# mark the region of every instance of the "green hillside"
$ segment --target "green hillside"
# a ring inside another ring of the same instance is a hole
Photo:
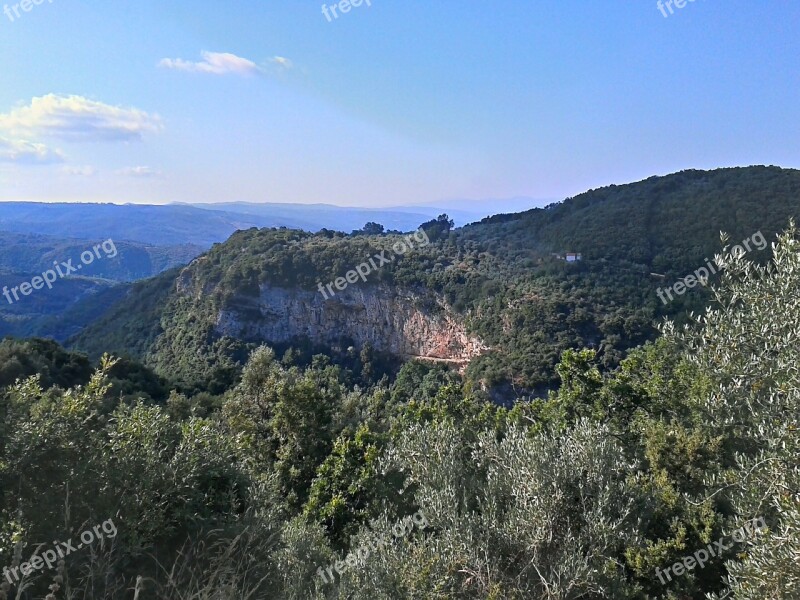
[[[126,295],[128,282],[150,278],[179,265],[185,265],[201,252],[200,246],[188,245],[158,247],[135,242],[107,240],[86,240],[29,234],[19,234],[0,231],[0,290],[7,290],[8,296],[0,296],[0,336],[12,336],[23,337],[36,336],[48,337],[62,342],[75,335]],[[47,271],[51,271],[54,280],[51,287],[44,287],[25,296],[17,290],[15,300],[13,290],[42,276]],[[68,277],[58,277],[57,268]],[[76,269],[72,274],[64,263]],[[84,253],[92,255],[90,260]]]
[[[65,262],[71,259],[74,265],[82,264],[80,258],[83,252],[91,252],[94,247],[105,242],[108,252],[101,247],[91,264],[81,266],[81,275],[117,281],[133,281],[154,276],[173,267],[186,264],[202,252],[202,247],[191,244],[157,246],[123,240],[95,239],[74,239],[34,234],[23,234],[0,231],[0,271],[39,274],[46,270],[53,268],[54,262]]]
[[[766,167],[703,171],[689,171],[632,184],[591,191],[548,208],[492,218],[456,231],[428,223],[432,242],[385,265],[358,286],[390,285],[444,297],[467,325],[468,331],[483,340],[492,350],[471,362],[466,375],[503,398],[542,392],[557,382],[554,368],[564,349],[584,347],[595,349],[603,368],[616,366],[627,350],[655,336],[654,324],[665,316],[678,316],[703,307],[709,292],[699,287],[663,306],[655,289],[670,284],[705,264],[721,247],[719,231],[727,231],[735,243],[760,231],[767,241],[800,214],[800,171]],[[315,291],[318,282],[329,282],[376,253],[389,249],[402,238],[395,236],[344,235],[326,231],[314,234],[284,229],[238,231],[228,242],[216,246],[182,273],[194,288],[180,295],[168,276],[152,284],[135,286],[123,301],[73,340],[74,346],[96,355],[107,349],[139,356],[160,373],[192,388],[231,383],[249,346],[238,339],[221,338],[213,332],[218,311],[244,305],[257,295],[260,284]],[[581,252],[584,260],[571,264],[553,255]],[[752,252],[754,260],[767,260],[769,252]]]
[[[549,207],[512,215],[497,216],[464,228],[464,237],[491,244],[491,252],[507,264],[525,260],[533,248],[545,252],[581,252],[586,259],[625,262],[679,277],[703,264],[702,259],[719,251],[719,231],[726,231],[734,244],[760,230],[769,240],[785,229],[788,217],[800,214],[800,170],[758,166],[707,171],[691,170],[663,177],[655,177],[636,183],[593,190]]]
[[[105,310],[121,299],[121,287],[113,281],[77,276],[57,281],[51,289],[43,288],[10,304],[4,296],[0,296],[0,338],[7,336],[27,337],[40,335],[63,341],[76,334],[97,317],[99,310]],[[0,274],[0,290],[6,289],[10,290],[24,281],[31,281],[33,274]]]

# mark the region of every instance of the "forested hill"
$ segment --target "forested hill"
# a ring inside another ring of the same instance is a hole
[[[0,298],[0,338],[7,335],[17,337],[44,336],[62,342],[82,329],[97,317],[97,313],[126,294],[125,282],[153,277],[169,269],[187,264],[205,249],[191,244],[156,246],[119,239],[103,238],[78,239],[27,233],[14,233],[0,230],[0,289],[5,293]],[[75,267],[79,272],[53,283],[45,292],[20,297],[19,286],[43,277],[44,273],[58,266],[67,273],[66,264]],[[84,263],[86,252],[91,256],[93,247],[96,253],[91,263]],[[64,225],[62,234],[72,234],[72,228]],[[15,302],[14,293],[19,297]]]
[[[512,261],[535,249],[558,252],[570,251],[581,252],[585,258],[613,260],[642,264],[660,273],[673,272],[680,275],[699,266],[699,260],[720,250],[719,232],[726,231],[734,244],[760,230],[771,239],[774,234],[785,229],[788,216],[800,214],[800,170],[755,166],[710,171],[690,170],[625,185],[613,185],[584,193],[548,207],[515,214],[494,216],[463,229],[463,237],[491,244],[493,255]]]
[[[34,234],[19,234],[0,230],[0,273],[40,274],[60,262],[70,259],[76,264],[80,264],[80,257],[83,252],[105,242],[108,254],[105,249],[94,263],[81,265],[81,274],[86,277],[92,277],[124,282],[133,281],[155,276],[162,272],[178,266],[186,265],[203,251],[202,247],[191,244],[157,246],[109,238],[75,239]]]
[[[594,190],[544,209],[492,218],[462,229],[450,230],[446,221],[427,225],[431,243],[399,257],[349,287],[347,292],[325,301],[316,291],[318,283],[331,281],[402,239],[393,235],[345,235],[324,230],[318,234],[282,229],[242,230],[183,270],[179,276],[134,286],[131,293],[73,341],[76,347],[96,355],[104,351],[129,352],[189,389],[226,388],[236,379],[238,365],[249,349],[261,343],[278,342],[310,360],[312,349],[321,346],[343,350],[364,340],[397,338],[395,346],[421,348],[426,335],[440,336],[445,322],[458,339],[437,341],[445,349],[477,339],[486,349],[471,358],[466,373],[484,389],[503,390],[504,399],[545,389],[556,382],[554,367],[564,349],[583,347],[595,348],[603,366],[614,367],[629,349],[655,336],[654,322],[703,307],[709,292],[700,286],[664,305],[656,296],[656,287],[670,285],[703,265],[721,249],[719,231],[729,232],[732,245],[760,232],[768,242],[800,213],[800,171],[769,167],[754,167],[687,172]],[[325,336],[326,318],[332,320],[341,340]],[[569,252],[581,252],[584,260],[569,265],[562,257]],[[769,249],[750,253],[757,260],[768,259]],[[298,322],[276,330],[281,320]],[[437,352],[431,358],[452,358],[445,352]],[[415,331],[407,323],[423,323]]]

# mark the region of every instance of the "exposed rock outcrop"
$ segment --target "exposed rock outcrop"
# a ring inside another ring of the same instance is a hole
[[[320,293],[261,285],[258,299],[238,297],[226,303],[226,308],[219,312],[216,324],[216,333],[248,341],[285,342],[298,337],[306,337],[318,343],[336,343],[345,338],[351,338],[356,345],[371,343],[376,349],[408,357],[416,357],[451,362],[464,365],[487,349],[480,340],[467,334],[465,326],[443,300],[428,292],[420,292],[381,285],[373,286],[352,285],[327,300]]]

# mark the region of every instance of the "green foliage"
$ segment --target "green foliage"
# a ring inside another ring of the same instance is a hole
[[[164,271],[186,264],[202,252],[202,247],[192,244],[155,246],[124,240],[114,242],[115,254],[109,246],[102,248],[100,258],[89,264],[82,265],[81,275],[117,281],[133,281],[155,276]],[[58,237],[0,231],[0,272],[9,271],[19,274],[39,274],[53,268],[54,263],[72,259],[76,267],[80,262],[80,255],[109,239],[66,239]]]
[[[76,276],[57,281],[51,290],[43,289],[28,296],[19,295],[19,300],[10,305],[4,296],[0,296],[0,337],[10,336],[19,337],[51,337],[61,342],[74,335],[97,317],[98,313],[120,299],[125,286],[106,280]],[[8,287],[10,295],[12,289],[27,281],[31,281],[33,276],[42,274],[13,274],[0,272],[0,290]]]
[[[423,231],[431,241],[437,241],[447,236],[447,235],[454,226],[454,222],[447,214],[443,214],[434,219],[420,225],[419,229]]]
[[[128,241],[114,242],[115,254],[109,246],[99,251],[102,257],[89,264],[81,264],[80,257],[83,252],[89,251],[98,244],[97,240],[64,239],[43,235],[0,232],[0,289],[11,290],[53,268],[57,264],[72,260],[74,265],[80,265],[80,274],[58,279],[52,286],[24,296],[17,292],[19,299],[10,304],[5,297],[0,297],[0,337],[10,335],[18,337],[43,336],[62,342],[78,334],[110,306],[124,299],[129,286],[123,283],[156,276],[177,266],[186,264],[203,251],[196,245],[154,246]]]
[[[161,331],[161,312],[174,283],[178,271],[171,271],[149,280],[132,284],[125,298],[113,305],[91,325],[67,343],[71,346],[96,358],[107,352],[144,358]],[[104,332],[101,338],[99,331]]]
[[[385,229],[383,225],[373,222],[368,222],[359,232],[368,235],[379,235],[383,234]]]
[[[107,417],[102,410],[108,391],[106,378],[114,363],[106,358],[87,386],[64,392],[55,388],[45,392],[34,377],[10,388],[0,472],[0,522],[5,523],[0,539],[21,539],[28,543],[25,554],[32,554],[36,543],[70,539],[94,524],[113,518],[118,525],[119,534],[112,543],[93,549],[112,563],[134,565],[146,574],[155,574],[157,565],[147,558],[147,554],[171,558],[186,538],[227,527],[241,520],[249,507],[256,506],[257,481],[242,461],[243,455],[237,438],[228,437],[215,422],[194,417],[176,425],[159,406],[121,405]],[[67,578],[75,587],[87,577],[77,565],[68,567]],[[0,561],[9,565],[12,561],[5,544],[0,549]],[[40,578],[31,584],[38,589],[45,582]]]
[[[380,515],[381,501],[397,494],[393,489],[399,489],[402,482],[397,477],[389,478],[380,477],[378,460],[387,440],[385,435],[378,435],[370,431],[367,426],[361,426],[352,437],[343,435],[335,443],[329,456],[320,466],[312,486],[309,498],[304,508],[304,513],[309,520],[324,526],[333,544],[339,549],[346,548],[350,540],[367,521]]]
[[[462,303],[471,331],[480,331],[495,350],[469,368],[465,378],[440,365],[410,362],[396,373],[368,348],[346,350],[345,367],[303,344],[274,349],[215,334],[216,317],[264,284],[302,287],[308,263],[325,273],[336,257],[388,244],[393,235],[346,237],[329,232],[313,235],[287,230],[241,232],[184,271],[176,282],[148,283],[163,294],[148,305],[159,320],[140,349],[166,382],[136,362],[105,359],[89,379],[87,358],[65,352],[49,341],[0,343],[5,390],[0,435],[0,563],[11,564],[51,539],[71,539],[89,525],[114,517],[119,537],[71,559],[64,569],[64,597],[113,597],[214,598],[424,598],[561,599],[796,598],[800,589],[800,461],[797,348],[800,343],[800,243],[793,228],[778,239],[772,263],[722,252],[727,269],[706,293],[714,302],[702,312],[662,325],[660,337],[623,355],[623,350],[646,340],[656,306],[638,303],[650,293],[644,277],[627,274],[595,287],[612,268],[634,258],[649,269],[670,252],[657,236],[647,248],[635,234],[627,256],[613,256],[619,246],[612,239],[598,241],[607,262],[578,245],[595,212],[619,230],[651,227],[694,194],[709,201],[731,191],[725,181],[761,186],[780,196],[793,188],[794,173],[758,169],[709,174],[685,173],[618,189],[598,191],[531,215],[493,219],[479,228],[449,233],[407,262],[398,261],[382,276],[397,285],[425,285]],[[704,565],[662,582],[654,574],[761,516],[767,527]],[[577,266],[548,259],[548,231],[558,231],[571,220],[570,248],[589,258]],[[516,387],[527,400],[507,409],[486,400],[488,382]],[[325,583],[318,573],[364,547],[371,555]],[[640,188],[654,195],[643,202],[652,222],[635,209],[623,214],[610,199],[633,204]],[[429,525],[396,535],[392,527],[416,512]],[[30,581],[29,595],[44,594],[52,573]],[[559,389],[546,390],[555,376]]]
[[[45,389],[56,385],[65,389],[87,383],[92,375],[92,367],[88,359],[80,354],[66,351],[53,341],[40,339],[18,340],[8,338],[0,341],[0,389],[38,374],[40,383]]]
[[[335,433],[333,425],[334,410],[342,403],[345,392],[338,380],[336,367],[327,367],[320,371],[313,369],[302,372],[295,368],[284,370],[275,360],[271,350],[262,347],[255,352],[244,371],[241,384],[234,390],[225,405],[225,417],[235,431],[246,430],[248,442],[261,459],[272,465],[276,474],[280,493],[285,497],[289,506],[297,511],[306,500],[317,469],[331,450]]]
[[[800,399],[796,349],[800,340],[800,299],[796,293],[800,283],[800,243],[793,225],[776,243],[773,263],[763,266],[731,253],[724,256],[727,267],[721,286],[714,294],[718,308],[697,317],[696,328],[673,333],[686,347],[688,360],[701,372],[712,373],[713,385],[697,400],[696,407],[703,423],[719,432],[723,442],[724,468],[705,472],[709,489],[727,498],[733,514],[726,527],[729,532],[739,528],[752,519],[764,518],[769,530],[739,547],[740,553],[728,563],[730,589],[736,597],[746,600],[769,597],[788,598],[800,594],[800,541],[797,536],[800,519],[800,444],[798,438]]]

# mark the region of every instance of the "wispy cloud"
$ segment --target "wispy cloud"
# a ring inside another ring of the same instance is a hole
[[[142,178],[157,177],[161,175],[161,172],[147,166],[138,166],[134,167],[129,167],[118,170],[116,174],[124,176]]]
[[[219,75],[228,75],[251,76],[265,73],[265,68],[250,60],[231,53],[223,53],[203,51],[201,55],[204,60],[195,62],[178,58],[174,59],[164,58],[158,63],[158,67],[189,72]],[[267,61],[268,66],[275,66],[283,70],[290,70],[293,66],[292,61],[285,57],[275,56]]]
[[[144,134],[158,132],[163,128],[159,117],[138,109],[113,106],[79,96],[66,96],[50,94],[45,96],[33,98],[30,104],[16,108],[7,113],[0,113],[0,132],[5,132],[16,137],[48,137],[70,142],[124,141],[141,140]]]
[[[197,62],[187,61],[183,59],[162,59],[159,63],[159,67],[184,71],[220,75],[232,74],[241,75],[253,75],[259,73],[260,69],[257,64],[249,60],[230,53],[219,53],[203,51],[201,55],[204,61]]]
[[[14,140],[3,137],[0,137],[0,163],[12,163],[24,165],[45,165],[64,162],[64,156],[57,150],[53,150],[49,148],[44,144],[31,142],[24,140]]]

